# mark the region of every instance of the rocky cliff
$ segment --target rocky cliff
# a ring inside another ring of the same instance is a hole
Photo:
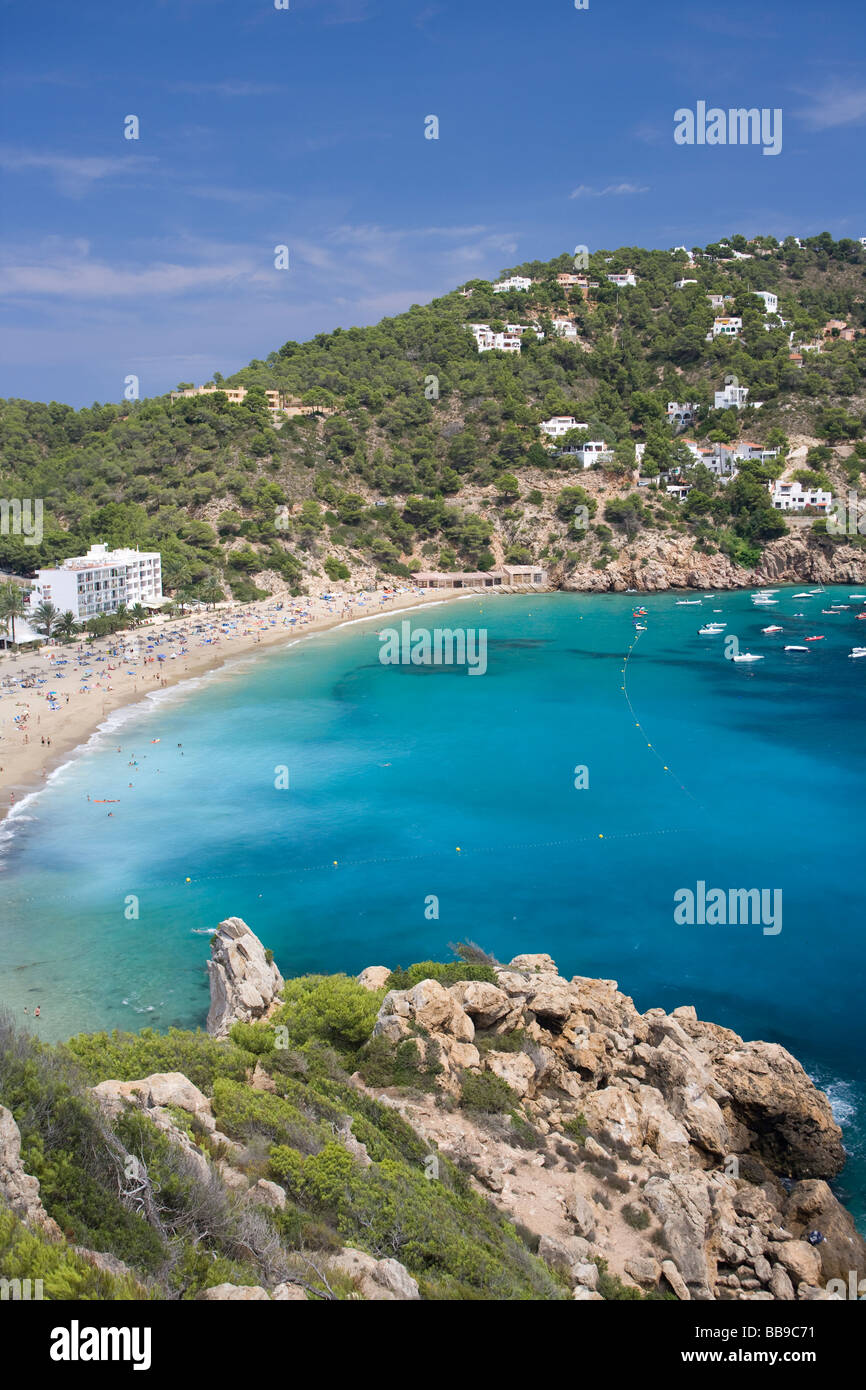
[[[628,556],[610,562],[600,571],[587,561],[565,574],[558,570],[552,571],[551,578],[565,591],[622,592],[628,589],[650,592],[688,588],[712,590],[735,589],[773,584],[861,584],[866,582],[866,550],[844,544],[827,551],[809,540],[808,534],[792,531],[767,546],[758,565],[752,571],[736,566],[722,553],[707,555],[698,550],[691,536],[665,537],[655,533],[643,533],[628,548]]]
[[[524,955],[495,970],[496,983],[470,982],[444,987],[434,979],[385,995],[374,1031],[395,1047],[412,1039],[437,1073],[436,1094],[385,1093],[428,1142],[463,1166],[511,1217],[539,1233],[541,1254],[570,1274],[579,1297],[591,1297],[597,1282],[596,1258],[601,1257],[628,1283],[671,1289],[679,1299],[824,1299],[827,1280],[866,1273],[866,1247],[826,1181],[838,1174],[846,1161],[841,1136],[827,1100],[788,1051],[775,1044],[745,1041],[729,1030],[698,1019],[693,1007],[639,1012],[613,981],[561,977],[548,955]],[[489,1074],[504,1081],[539,1141],[534,1143],[513,1120],[455,1109],[470,1076]]]
[[[251,1022],[266,1016],[284,984],[282,977],[258,938],[240,918],[233,917],[222,921],[211,942],[212,958],[208,963],[211,1002],[207,1020],[207,1031],[217,1037],[227,1036],[231,1024],[236,1021]]]

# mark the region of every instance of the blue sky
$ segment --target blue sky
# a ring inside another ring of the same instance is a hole
[[[864,8],[844,0],[768,4],[593,0],[580,12],[571,0],[292,0],[286,12],[269,0],[0,1],[0,297],[0,395],[83,404],[121,399],[126,375],[139,375],[143,396],[234,370],[287,341],[400,312],[474,276],[492,277],[505,265],[587,246],[703,244],[727,233],[866,235]],[[673,112],[701,100],[722,107],[782,108],[784,148],[775,158],[754,147],[676,146]],[[290,270],[273,268],[277,244],[290,247]],[[123,139],[127,115],[140,118],[140,139]],[[439,117],[439,140],[423,138],[428,115]]]

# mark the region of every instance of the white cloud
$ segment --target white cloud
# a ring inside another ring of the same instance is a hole
[[[172,82],[167,84],[168,90],[176,93],[196,95],[215,95],[232,98],[237,97],[260,96],[277,94],[286,91],[285,87],[281,85],[236,79],[226,79],[218,82]]]
[[[149,168],[158,162],[154,156],[142,155],[133,150],[126,157],[90,155],[79,156],[44,153],[1,147],[0,152],[0,168],[12,173],[33,169],[45,171],[54,177],[60,191],[75,198],[89,191],[93,184],[115,177],[130,177],[140,172],[143,166]]]
[[[866,118],[866,85],[832,83],[822,91],[799,92],[809,98],[809,104],[797,114],[812,130],[822,130],[847,125],[861,124]]]
[[[589,185],[581,184],[569,194],[569,198],[594,197],[640,194],[648,192],[650,187],[628,182],[622,182],[617,184],[612,184],[600,189],[596,189]]]

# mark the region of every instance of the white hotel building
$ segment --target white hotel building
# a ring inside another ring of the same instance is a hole
[[[38,570],[29,601],[31,610],[43,602],[51,602],[59,612],[72,611],[79,622],[104,614],[115,612],[121,603],[130,608],[139,603],[145,606],[160,606],[163,601],[160,552],[142,552],[131,549],[108,550],[105,544],[94,544],[85,556],[66,559],[59,568]]]

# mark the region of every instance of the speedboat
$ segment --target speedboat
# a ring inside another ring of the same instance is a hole
[[[810,592],[801,592],[793,595],[794,598],[800,598],[814,596],[814,591]]]
[[[759,661],[765,658],[761,655],[753,654],[749,652],[733,654],[731,660],[738,663],[747,663]]]
[[[854,647],[849,654],[849,659],[856,659],[866,657],[866,647]]]
[[[785,651],[808,651],[807,647],[799,645],[786,645],[784,648]]]
[[[853,600],[862,600],[866,599],[866,594],[861,594],[850,594],[849,598]]]
[[[783,631],[782,627],[778,625],[772,625],[762,629],[762,633],[775,633]]]
[[[725,624],[707,624],[698,629],[698,635],[721,635],[724,630]]]
[[[693,606],[702,604],[700,599],[693,600],[676,600],[676,606]]]
[[[636,631],[646,631],[648,626],[635,623],[634,625]]]
[[[816,635],[805,638],[805,642],[816,642],[821,640],[825,640],[825,637],[822,635]]]

